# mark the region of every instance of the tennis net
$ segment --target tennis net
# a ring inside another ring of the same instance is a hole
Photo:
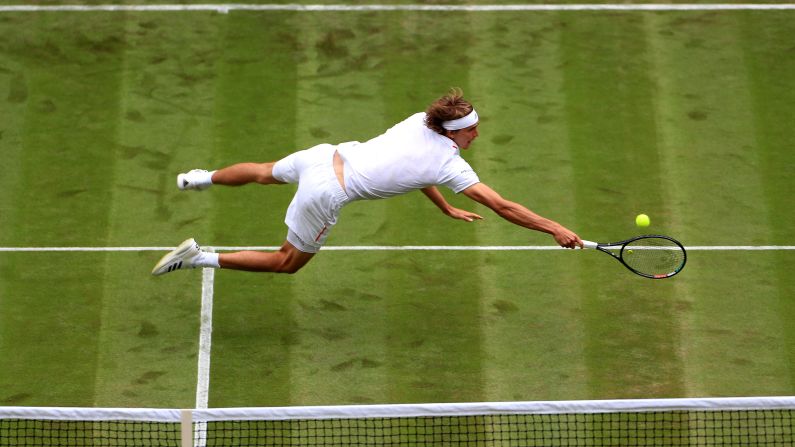
[[[756,397],[750,398],[677,399],[434,404],[253,408],[184,410],[0,407],[0,446],[267,446],[638,446],[795,446],[795,397]]]

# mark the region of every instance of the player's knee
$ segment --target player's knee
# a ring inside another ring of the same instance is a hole
[[[305,264],[295,257],[287,255],[282,257],[276,267],[275,271],[278,273],[293,274],[299,271]]]
[[[297,273],[302,267],[303,266],[285,265],[287,266],[282,266],[279,271],[279,273],[283,273],[289,275]]]
[[[255,182],[262,184],[285,183],[273,176],[273,168],[275,163],[271,162],[267,163],[262,163],[256,166],[256,175]]]

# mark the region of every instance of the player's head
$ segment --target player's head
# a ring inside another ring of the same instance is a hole
[[[458,88],[453,88],[445,95],[430,104],[426,111],[425,123],[430,129],[455,141],[460,148],[466,149],[478,135],[477,127],[478,123],[478,117],[471,103],[464,99],[462,90]]]

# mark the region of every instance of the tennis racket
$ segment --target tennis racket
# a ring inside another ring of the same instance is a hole
[[[619,242],[605,243],[600,243],[583,240],[583,248],[595,249],[610,255],[634,273],[647,278],[662,279],[674,276],[684,268],[687,258],[686,251],[683,245],[671,237],[660,235],[643,235]]]

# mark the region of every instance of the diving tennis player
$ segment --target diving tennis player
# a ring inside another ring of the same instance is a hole
[[[426,111],[411,115],[382,134],[366,142],[349,142],[336,145],[322,144],[292,154],[276,162],[262,163],[241,163],[213,171],[195,169],[177,176],[177,185],[180,190],[203,190],[213,185],[237,186],[252,183],[267,185],[291,183],[298,185],[297,191],[286,212],[285,222],[288,228],[286,239],[278,251],[242,251],[218,254],[202,250],[192,237],[163,257],[153,269],[152,274],[159,275],[182,269],[206,267],[263,272],[294,273],[306,265],[325,243],[338,219],[342,208],[351,201],[383,199],[420,189],[446,216],[470,222],[482,219],[479,214],[454,207],[447,202],[436,186],[442,186],[484,205],[509,222],[533,230],[550,234],[561,247],[572,248],[583,245],[578,235],[556,222],[540,216],[521,205],[506,199],[481,181],[473,169],[460,155],[460,150],[466,150],[478,136],[478,114],[459,89],[454,89],[430,104]]]

